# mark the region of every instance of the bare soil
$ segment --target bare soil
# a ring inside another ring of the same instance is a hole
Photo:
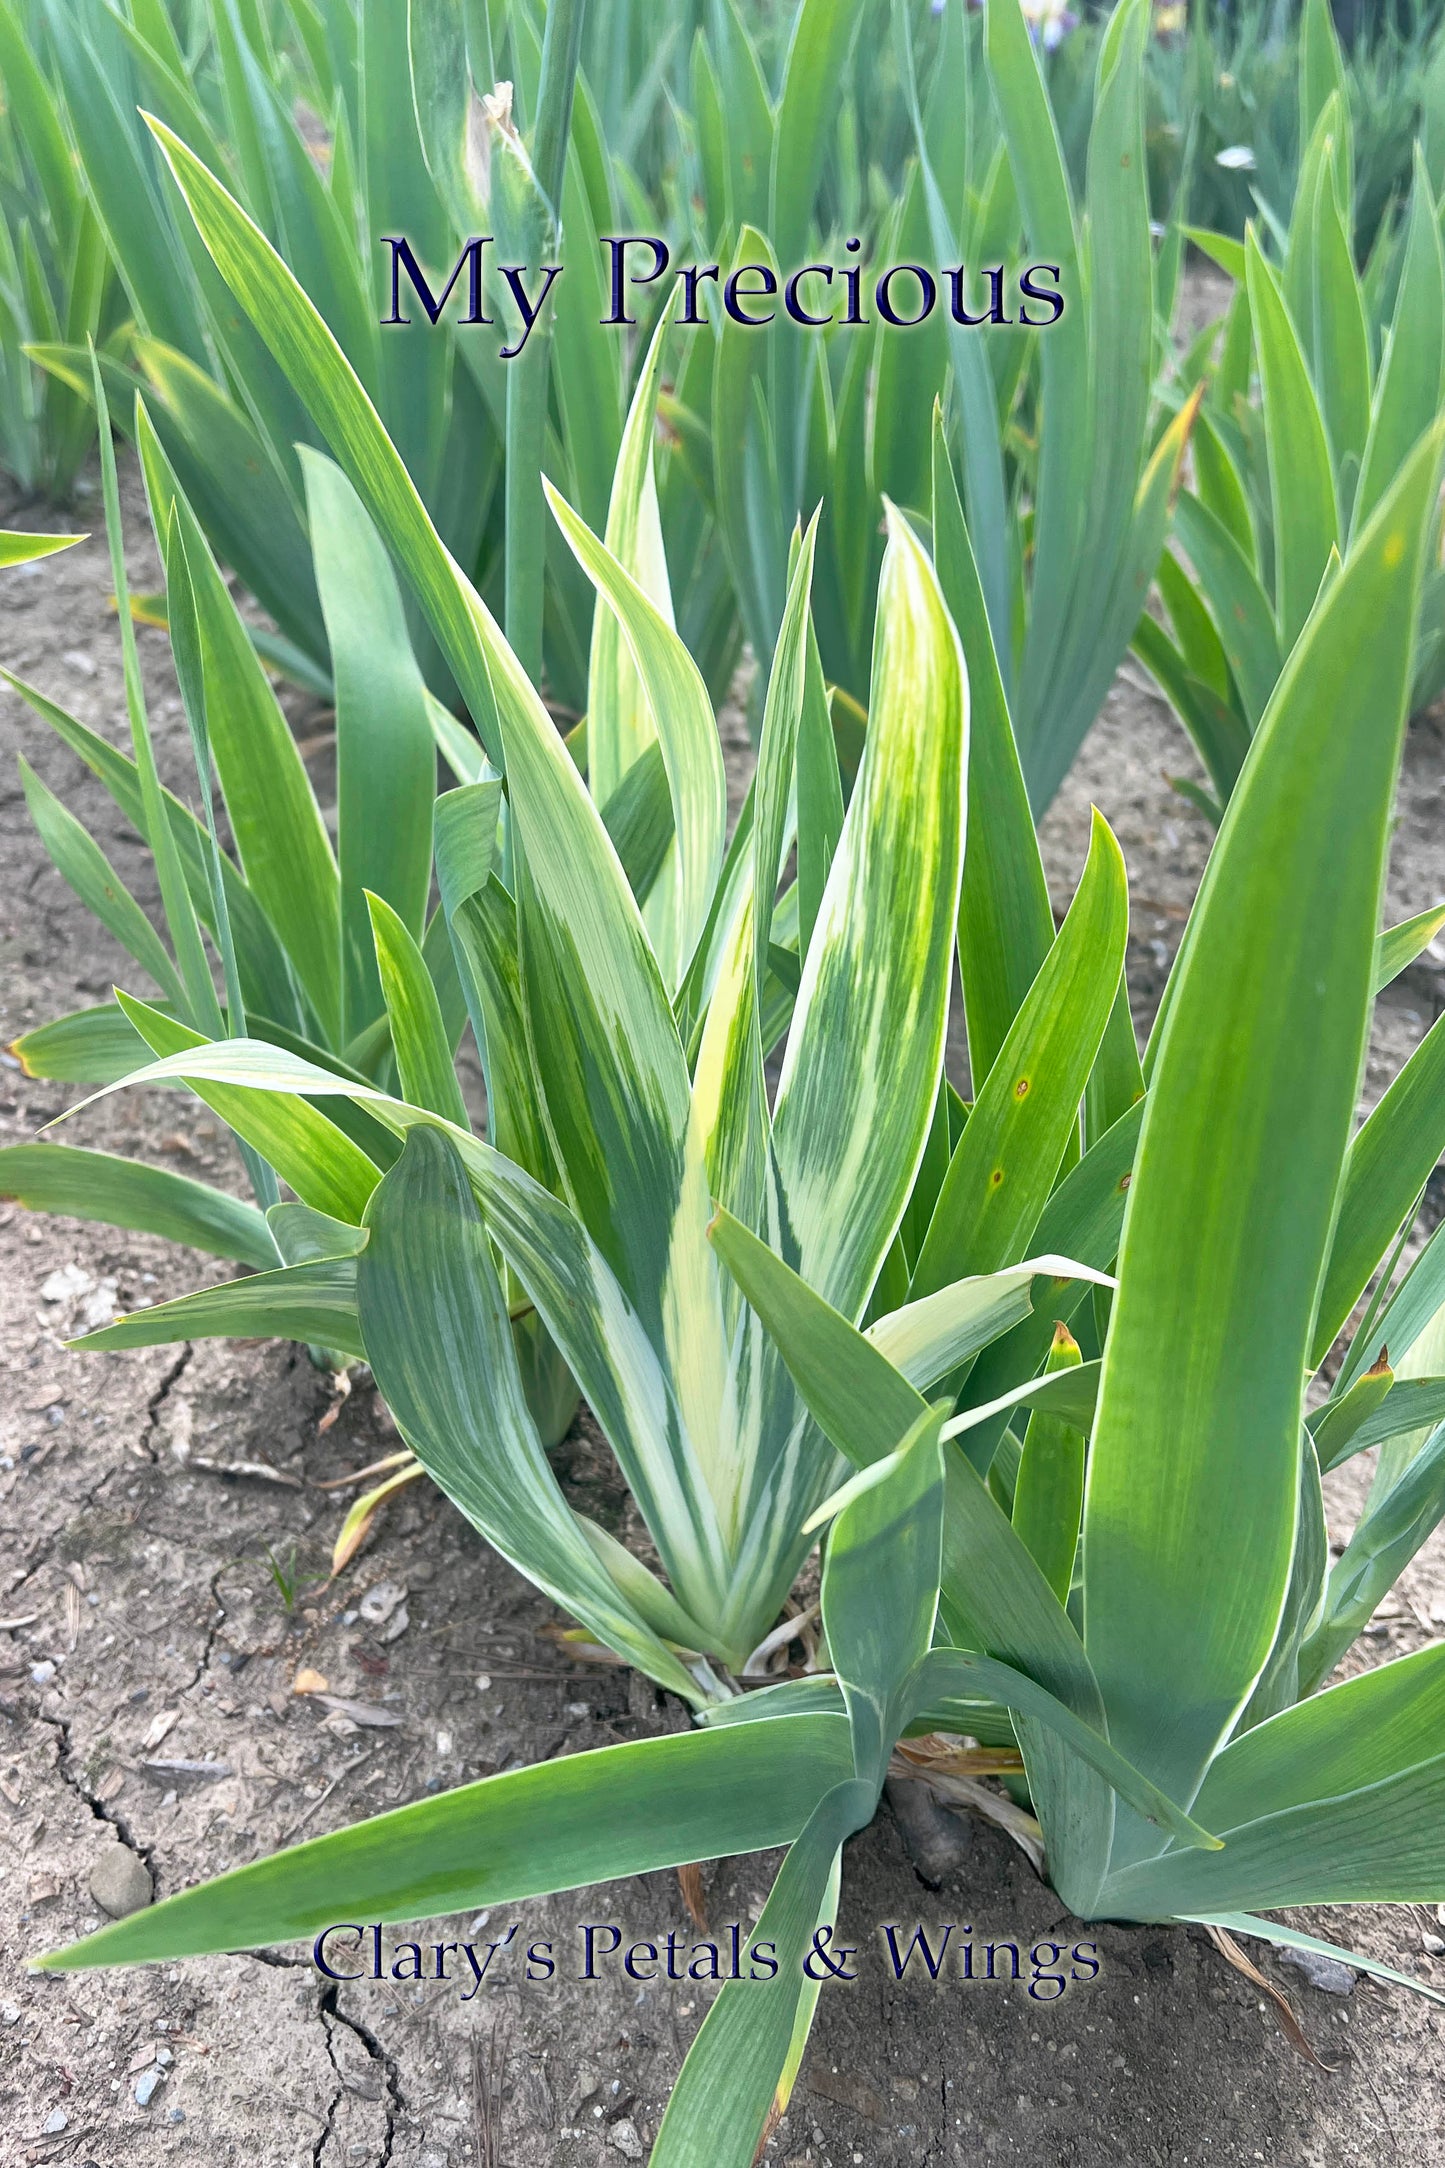
[[[78,1356],[61,1344],[87,1318],[208,1282],[214,1267],[153,1240],[0,1208],[0,2028],[0,2163],[245,2161],[249,2168],[533,2168],[643,2159],[708,1991],[691,1980],[577,1979],[583,1925],[614,1922],[629,1940],[695,1939],[674,1876],[654,1876],[416,1930],[418,1942],[515,1939],[471,2003],[463,1982],[325,1981],[302,1948],[68,1979],[28,1976],[23,1960],[99,1923],[91,1871],[117,1843],[143,1862],[158,1897],[294,1839],[503,1767],[681,1725],[683,1712],[622,1671],[569,1666],[543,1632],[552,1614],[427,1485],[407,1490],[338,1584],[321,1584],[348,1495],[314,1486],[378,1458],[395,1436],[369,1387],[335,1407],[327,1379],[290,1345],[201,1345],[114,1357]],[[1336,1998],[1261,1953],[1330,2071],[1300,2059],[1261,1996],[1194,1931],[1081,1926],[995,1827],[953,1822],[930,1888],[889,1806],[848,1848],[842,1926],[859,1978],[828,1987],[791,2111],[766,2157],[793,2165],[1052,2160],[1074,2167],[1443,2163],[1440,2010],[1364,1979]],[[1209,847],[1209,830],[1164,778],[1194,769],[1188,747],[1142,679],[1127,667],[1043,831],[1060,907],[1083,865],[1091,800],[1115,825],[1132,874],[1130,985],[1141,1030],[1151,1015]],[[0,1039],[136,978],[50,867],[25,814],[10,755],[24,753],[100,838],[147,907],[156,904],[149,865],[102,791],[9,693],[0,696]],[[63,558],[4,578],[0,658],[120,743],[127,733],[105,548],[99,536]],[[223,1132],[184,1093],[109,1098],[74,1123],[71,1138],[238,1184]],[[1427,721],[1410,736],[1390,888],[1392,919],[1440,896],[1441,728]],[[1300,1920],[1445,1987],[1437,1920],[1422,1907],[1300,1914]],[[892,1977],[879,1927],[948,1924],[998,1946],[995,1979]],[[1442,1007],[1442,972],[1427,961],[1384,996],[1365,1096],[1377,1092]],[[1445,1546],[1436,1538],[1410,1571],[1368,1651],[1381,1658],[1437,1638],[1445,1618]],[[706,1910],[715,1934],[759,1911],[775,1862],[757,1857],[704,1870]],[[140,636],[166,774],[184,786],[189,755],[163,636]],[[24,1139],[78,1094],[23,1078],[8,1058],[0,1079],[0,1137]],[[1051,2001],[1029,1995],[1029,1951],[1040,1943],[1096,1944],[1100,1970]],[[619,1499],[606,1459],[584,1424],[560,1451],[563,1477],[597,1505]],[[133,471],[125,475],[132,576],[141,589],[159,582]],[[372,1714],[361,1724],[291,1690],[302,1666]],[[1358,1512],[1365,1470],[1331,1481],[1335,1538]],[[521,1945],[551,1942],[556,1975],[527,1983]],[[388,1582],[405,1604],[369,1624],[361,1599]],[[238,1461],[270,1464],[277,1481],[216,1472]],[[75,520],[30,509],[15,523],[66,528]],[[1007,1943],[1023,1952],[1024,1979],[1008,1979]],[[298,705],[303,739],[325,719]]]

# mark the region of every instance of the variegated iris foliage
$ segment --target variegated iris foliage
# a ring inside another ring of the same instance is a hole
[[[268,1330],[364,1352],[411,1448],[466,1516],[586,1631],[695,1706],[695,1729],[498,1776],[238,1870],[55,1955],[56,1965],[134,1961],[309,1936],[338,1915],[408,1919],[785,1842],[790,1848],[757,1931],[778,1950],[776,1977],[724,1986],[683,2069],[653,2160],[746,2166],[801,2057],[816,1993],[802,1960],[835,1911],[841,1843],[870,1818],[899,1742],[921,1734],[1016,1743],[1055,1887],[1083,1915],[1212,1921],[1288,1940],[1256,1907],[1442,1896],[1441,1648],[1329,1685],[1354,1636],[1445,1508],[1445,1381],[1436,1375],[1445,1250],[1437,1237],[1395,1285],[1398,1250],[1444,1140],[1438,1025],[1356,1135],[1353,1112],[1374,993],[1428,937],[1418,924],[1377,934],[1386,841],[1442,446],[1430,436],[1401,465],[1284,662],[1251,742],[1143,1069],[1121,984],[1128,913],[1122,862],[1101,821],[1069,912],[1056,932],[988,608],[940,419],[930,441],[927,535],[891,512],[873,635],[866,749],[846,795],[810,615],[818,528],[797,532],[765,690],[758,776],[729,842],[718,734],[698,669],[674,629],[651,457],[662,344],[649,351],[599,537],[554,490],[556,526],[597,595],[583,773],[483,603],[442,542],[360,383],[286,267],[195,157],[162,139],[212,256],[336,459],[349,527],[374,534],[408,582],[482,735],[485,760],[442,729],[464,778],[437,803],[432,843],[442,934],[402,941],[371,905],[384,1053],[368,1075],[323,1046],[235,1028],[227,872],[206,818],[197,835],[228,1006],[191,1024],[127,996],[124,1015],[157,1057],[127,1081],[192,1084],[295,1196],[266,1214],[291,1261],[117,1324],[98,1345]],[[511,1326],[533,1305],[585,1394],[626,1478],[646,1537],[631,1547],[573,1512],[546,1461]],[[822,1526],[822,1670],[738,1693]],[[1335,1566],[1325,1543],[1320,1473],[1370,1445],[1383,1448],[1368,1511]],[[453,970],[487,1075],[487,1127],[478,1134],[457,1086],[441,979]],[[175,636],[197,583],[180,493],[154,469]],[[177,653],[204,780],[216,679],[183,630]],[[136,803],[162,874],[174,821],[136,733]],[[956,955],[972,1079],[969,1104],[949,1087],[943,1059]],[[1372,1283],[1375,1292],[1326,1391],[1325,1360]]]
[[[961,917],[974,1046],[1010,1004],[967,960],[987,895],[1001,957],[1026,945],[1024,912],[997,906],[1031,841],[977,586],[946,467],[937,474],[934,569],[900,523],[886,564],[874,700],[880,718],[810,923],[770,1117],[756,983],[780,976],[792,888],[763,910],[790,836],[785,752],[808,729],[805,536],[772,682],[759,785],[731,860],[699,727],[694,775],[715,882],[690,922],[707,967],[698,1029],[680,1028],[688,970],[666,971],[575,770],[487,619],[475,615],[507,748],[512,889],[493,888],[499,784],[489,777],[444,799],[439,858],[463,975],[481,889],[516,931],[517,994],[565,1198],[552,1195],[459,1123],[357,1088],[403,1145],[346,1246],[359,1331],[406,1434],[466,1512],[595,1632],[701,1702],[705,1728],[494,1778],[225,1876],[59,1955],[62,1965],[144,1959],[311,1933],[344,1906],[397,1919],[791,1839],[759,1931],[784,1960],[776,1980],[724,1987],[683,2070],[654,2158],[745,2162],[797,2066],[814,1999],[801,1962],[836,1905],[839,1844],[869,1817],[901,1733],[978,1732],[1009,1711],[1058,1890],[1080,1914],[1197,1920],[1307,1943],[1253,1907],[1437,1896],[1441,1887],[1441,1648],[1324,1683],[1445,1505],[1445,1381],[1436,1376],[1445,1258],[1438,1236],[1394,1286],[1391,1254],[1441,1146],[1439,1026],[1353,1138],[1353,1103],[1374,992],[1413,938],[1374,933],[1423,556],[1439,464],[1438,438],[1411,459],[1289,661],[1231,804],[1151,1052],[1149,1090],[1056,1180],[1084,1086],[1119,1089],[1128,1061],[1107,1049],[1123,924],[1104,842],[990,1063],[951,1148],[920,1238],[909,1214],[926,1197],[964,794],[964,678],[953,613],[973,663],[971,782],[993,775],[987,890],[965,846]],[[753,1557],[777,1542],[776,1500],[812,1496],[838,1461],[857,1470],[828,1502],[821,1613],[831,1671],[732,1698],[696,1654],[729,1655],[703,1619],[739,1616],[716,1570],[749,1495],[768,1498]],[[565,1511],[507,1376],[505,1311],[492,1240],[549,1317],[632,1480],[672,1587]],[[1026,1269],[957,1281],[946,1272],[1000,1253],[1015,1195],[1045,1200],[1034,1221],[1120,1255],[1101,1361],[1023,1315],[957,1379]],[[335,1078],[255,1042],[221,1042],[142,1072],[251,1094],[334,1094]],[[1342,1559],[1329,1565],[1319,1477],[1370,1444],[1383,1447],[1369,1507]],[[558,502],[558,512],[618,606],[639,690],[662,703],[645,632],[683,669],[635,591]],[[1326,1398],[1305,1387],[1384,1259],[1387,1266]],[[893,1258],[916,1300],[857,1329]],[[1121,1239],[1091,1172],[1134,1167]],[[1327,758],[1301,759],[1323,701],[1338,720]],[[827,1023],[837,1060],[820,1080],[808,1049]],[[271,1277],[277,1319],[307,1268]],[[806,1089],[823,1092],[829,1120],[802,1128]],[[756,1414],[785,1409],[774,1454]],[[998,1422],[1031,1405],[1021,1441]],[[945,834],[936,762],[952,777]],[[557,1099],[584,1070],[588,1099]]]
[[[491,1818],[499,1804],[527,1850],[565,1829],[552,1879],[620,1871],[608,1831],[643,1860],[806,1836],[777,1890],[769,1926],[788,1955],[779,1992],[716,2010],[713,2027],[743,2024],[741,2056],[706,2045],[672,2112],[671,2157],[700,2158],[695,2127],[724,2068],[748,2122],[762,2123],[809,2002],[799,1958],[830,1896],[840,1838],[869,1817],[904,1725],[1004,1726],[1015,1705],[1052,1727],[1138,1807],[1194,1844],[1203,1833],[1046,1687],[981,1648],[930,1656],[938,1615],[938,1433],[945,1409],[1029,1380],[1054,1330],[1032,1293],[1067,1311],[1108,1278],[1137,1114],[1137,1062],[1100,1054],[1117,1011],[1128,908],[1121,860],[1101,822],[1069,916],[1056,937],[979,585],[940,428],[935,428],[934,560],[896,512],[880,581],[867,745],[846,806],[809,615],[815,527],[797,536],[788,605],[769,677],[757,780],[729,845],[719,735],[696,667],[672,629],[650,466],[659,348],[643,373],[602,543],[554,491],[553,511],[608,611],[594,654],[586,741],[590,776],[621,775],[600,806],[493,620],[440,545],[364,397],[276,261],[239,226],[231,235],[269,291],[304,394],[325,378],[327,429],[412,574],[503,761],[439,800],[434,858],[452,959],[485,1062],[491,1137],[475,1135],[455,1087],[439,997],[417,942],[388,944],[380,905],[376,953],[397,1092],[270,1040],[194,1030],[127,996],[123,1012],[160,1057],[128,1082],[188,1081],[298,1195],[268,1215],[308,1248],[298,1261],[125,1319],[89,1343],[112,1348],[210,1332],[287,1332],[363,1351],[415,1454],[486,1537],[605,1644],[724,1723],[666,1754],[578,1760],[563,1782],[464,1798],[466,1860],[497,1859]],[[941,1389],[900,1467],[847,1501],[824,1569],[823,1626],[835,1671],[806,1687],[818,1706],[781,1724],[756,1718],[734,1682],[781,1608],[816,1534],[816,1510],[848,1467],[730,1262],[735,1242],[770,1260],[912,1393]],[[607,1434],[646,1528],[651,1556],[627,1548],[568,1507],[528,1409],[508,1321],[511,1284],[534,1303]],[[630,878],[603,816],[653,769],[664,779],[667,811]],[[973,1109],[944,1082],[943,1055],[955,948],[968,962]],[[441,1860],[454,1801],[381,1841],[395,1867]],[[323,1111],[354,1105],[388,1137],[385,1166]],[[969,777],[994,808],[987,854],[967,858]],[[1101,1096],[1080,1158],[1077,1110],[1093,1078]],[[181,499],[159,494],[161,527],[183,533]],[[319,1197],[310,1183],[341,1168],[356,1188]],[[1009,1519],[975,1474],[973,1492],[1007,1532]],[[971,628],[974,697],[955,620]],[[208,714],[212,689],[202,667],[192,704]],[[172,556],[172,622],[187,622]]]
[[[697,1729],[493,1778],[241,1869],[57,1954],[60,1965],[130,1961],[312,1934],[344,1905],[383,1920],[451,1910],[782,1841],[791,1846],[758,1930],[782,1959],[774,1980],[724,1986],[685,2065],[653,2158],[746,2164],[798,2065],[816,1994],[802,1960],[835,1911],[841,1841],[870,1818],[898,1742],[909,1733],[1016,1739],[1055,1887],[1083,1915],[1202,1920],[1291,1940],[1255,1907],[1440,1896],[1443,1649],[1328,1684],[1353,1637],[1445,1508],[1445,1381],[1435,1375],[1445,1268],[1439,1237],[1394,1285],[1394,1262],[1444,1138],[1438,1025],[1356,1135],[1353,1110],[1374,992],[1418,946],[1419,928],[1375,931],[1441,441],[1426,439],[1377,508],[1283,669],[1233,796],[1142,1074],[1120,989],[1127,916],[1121,862],[1101,823],[1070,912],[1055,934],[982,591],[940,430],[935,437],[929,553],[895,514],[881,581],[867,750],[846,808],[807,620],[814,531],[798,536],[752,796],[729,846],[717,739],[696,672],[669,626],[648,495],[651,359],[600,543],[554,492],[553,509],[617,632],[593,657],[588,762],[660,763],[669,808],[647,873],[628,876],[597,803],[496,627],[427,527],[380,429],[294,288],[221,210],[213,235],[269,301],[299,381],[487,720],[500,764],[440,800],[434,857],[453,957],[486,1060],[491,1122],[534,1134],[540,1176],[420,1088],[443,1052],[419,978],[382,983],[403,1096],[259,1039],[196,1039],[130,1081],[177,1081],[280,1126],[344,1094],[391,1136],[355,1213],[307,1217],[314,1258],[222,1289],[221,1304],[251,1295],[248,1330],[311,1331],[319,1290],[355,1332],[412,1448],[466,1514],[587,1630],[696,1705]],[[506,1323],[511,1280],[537,1305],[611,1441],[651,1540],[631,1551],[566,1506],[525,1408]],[[817,1525],[826,1525],[820,1612],[828,1669],[738,1695],[735,1675],[777,1612]],[[1370,1444],[1384,1447],[1369,1507],[1343,1559],[1328,1561],[1320,1473]],[[976,1086],[966,1107],[941,1073],[954,950]],[[207,1293],[114,1329],[148,1338],[205,1328]],[[1309,1386],[1372,1281],[1376,1291],[1327,1393]],[[164,1048],[157,1010],[131,1003],[136,1028]]]
[[[1285,661],[1342,555],[1347,557],[1407,458],[1445,404],[1445,267],[1438,151],[1435,176],[1417,141],[1411,189],[1399,215],[1386,221],[1359,271],[1356,156],[1345,67],[1325,0],[1311,0],[1300,65],[1301,169],[1287,228],[1265,206],[1242,242],[1190,228],[1192,238],[1237,281],[1229,311],[1197,339],[1180,379],[1207,387],[1192,435],[1193,486],[1178,498],[1174,540],[1158,571],[1169,628],[1145,615],[1134,647],[1173,705],[1204,764],[1210,787],[1180,786],[1215,821],[1230,793]],[[1445,579],[1438,517],[1431,536],[1409,691],[1414,712],[1445,690]]]

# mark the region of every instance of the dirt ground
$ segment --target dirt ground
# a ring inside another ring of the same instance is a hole
[[[153,1240],[0,1210],[0,2161],[147,2168],[163,2162],[244,2160],[250,2168],[533,2168],[643,2159],[705,2000],[694,1984],[575,1978],[584,1925],[615,1923],[630,1940],[691,1932],[674,1877],[656,1876],[419,1930],[418,1939],[514,1940],[501,1977],[466,2004],[461,1983],[325,1982],[301,1948],[108,1975],[29,1977],[23,1960],[99,1923],[91,1872],[116,1845],[143,1865],[158,1897],[294,1839],[503,1767],[680,1725],[683,1713],[620,1671],[568,1667],[543,1633],[550,1611],[425,1484],[405,1491],[339,1584],[320,1586],[348,1494],[314,1486],[378,1458],[394,1436],[370,1389],[358,1388],[323,1433],[332,1395],[302,1350],[275,1343],[85,1357],[61,1344],[86,1321],[207,1282],[214,1268]],[[860,1977],[827,1990],[791,2110],[766,2157],[793,2166],[991,2161],[1300,2167],[1445,2162],[1440,2077],[1444,2012],[1363,1979],[1337,1997],[1263,1955],[1330,2071],[1302,2062],[1261,1997],[1194,1932],[1080,1926],[997,1829],[965,1821],[930,1888],[888,1805],[847,1850],[842,1926]],[[1082,866],[1091,800],[1115,825],[1132,874],[1130,981],[1141,1026],[1151,1013],[1207,853],[1209,831],[1164,777],[1193,769],[1188,748],[1133,667],[1127,668],[1044,830],[1050,873],[1061,906]],[[51,869],[24,811],[11,756],[20,748],[101,839],[144,902],[155,902],[149,867],[104,794],[19,701],[0,694],[0,1040],[137,979]],[[103,539],[4,578],[0,658],[119,742],[126,728]],[[1050,2001],[998,1980],[892,1978],[878,1927],[952,1924],[977,1942],[1096,1944],[1100,1970]],[[185,1094],[112,1097],[73,1124],[68,1137],[232,1183],[240,1176],[217,1124]],[[1441,729],[1427,722],[1411,736],[1390,887],[1391,919],[1441,897]],[[1437,1920],[1422,1907],[1311,1914],[1307,1924],[1445,1986]],[[1427,959],[1383,998],[1366,1096],[1374,1095],[1442,1007],[1442,971]],[[1414,1566],[1369,1649],[1380,1657],[1420,1646],[1445,1623],[1445,1548],[1437,1538]],[[713,1931],[756,1917],[775,1863],[757,1857],[703,1871]],[[161,634],[140,638],[166,772],[185,780],[185,732]],[[26,1139],[76,1094],[24,1079],[8,1055],[0,1075],[0,1137]],[[579,1429],[559,1463],[591,1508],[615,1485],[595,1444]],[[139,588],[159,584],[133,472],[126,471],[132,572]],[[371,1713],[361,1725],[290,1688],[302,1665]],[[1362,1471],[1331,1483],[1336,1538],[1359,1508]],[[515,1951],[552,1943],[557,1975],[528,1984]],[[238,1460],[270,1464],[275,1481],[219,1473]],[[28,510],[22,524],[75,524]]]

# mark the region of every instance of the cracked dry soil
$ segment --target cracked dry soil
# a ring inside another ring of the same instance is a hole
[[[108,1846],[129,1847],[163,1895],[281,1844],[501,1767],[681,1725],[683,1713],[620,1671],[571,1667],[544,1633],[550,1609],[423,1484],[404,1492],[335,1587],[321,1581],[348,1494],[314,1487],[382,1456],[395,1434],[365,1385],[338,1407],[303,1351],[271,1342],[85,1358],[61,1344],[89,1319],[207,1282],[213,1266],[147,1238],[0,1207],[0,1619],[0,1689],[0,2161],[142,2168],[169,2161],[245,2161],[249,2168],[535,2168],[643,2159],[708,1991],[693,1981],[577,1980],[580,1927],[615,1922],[629,1940],[694,1935],[674,1876],[656,1876],[416,1930],[418,1941],[517,1939],[470,2004],[461,1982],[325,1981],[303,1947],[104,1975],[30,1977],[23,1961],[99,1921],[89,1877]],[[768,2159],[808,2165],[1050,2160],[1070,2164],[1443,2163],[1440,2011],[1365,1980],[1337,1999],[1263,1955],[1331,2072],[1301,2062],[1257,1993],[1194,1932],[1080,1927],[994,1827],[955,1824],[939,1888],[925,1886],[889,1806],[848,1849],[841,1939],[858,1948],[857,1983],[827,1989],[800,2082]],[[1191,760],[1157,703],[1127,667],[1044,832],[1060,905],[1083,863],[1091,798],[1117,827],[1134,884],[1129,975],[1141,1027],[1151,1014],[1208,846],[1204,827],[1162,779]],[[19,749],[99,836],[148,909],[156,903],[148,864],[103,792],[7,692],[0,791],[1,1037],[137,979],[48,864],[26,817],[12,762]],[[103,539],[3,579],[0,658],[120,743],[126,729]],[[976,1942],[1097,1942],[1102,1969],[1052,2002],[1030,1999],[1024,1982],[889,1977],[882,1923],[972,1926]],[[183,1093],[118,1094],[79,1117],[70,1138],[240,1185],[220,1126]],[[1440,895],[1441,732],[1428,722],[1411,737],[1391,884],[1392,918]],[[1308,1921],[1445,1987],[1429,1912],[1372,1908]],[[1419,1647],[1445,1620],[1445,1549],[1437,1539],[1417,1561],[1367,1655]],[[1382,1002],[1367,1098],[1440,1010],[1440,974],[1418,968]],[[143,664],[167,780],[187,788],[186,736],[161,634],[141,632]],[[775,1862],[745,1858],[702,1870],[713,1931],[757,1915]],[[614,1526],[625,1510],[606,1458],[582,1423],[557,1455],[564,1483]],[[7,1067],[0,1074],[0,1136],[24,1139],[78,1095]],[[133,580],[159,584],[133,468],[124,479]],[[291,1688],[302,1666],[388,1721],[362,1725]],[[320,711],[293,709],[323,801],[334,792]],[[1360,1470],[1333,1484],[1333,1534],[1346,1534],[1363,1492]],[[555,1945],[557,1976],[527,1985],[516,1951],[540,1940]],[[100,527],[94,490],[71,518],[27,506],[17,524]],[[238,1461],[269,1465],[277,1481],[215,1472]]]

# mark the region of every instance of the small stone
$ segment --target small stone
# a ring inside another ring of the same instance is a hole
[[[1281,1961],[1301,1973],[1310,1985],[1323,1992],[1342,1997],[1350,1996],[1356,1987],[1357,1973],[1347,1965],[1333,1958],[1311,1950],[1284,1949],[1280,1953]]]
[[[47,2117],[42,2127],[42,2134],[47,2136],[60,2134],[68,2127],[68,2115],[63,2108],[55,2108]]]
[[[293,1693],[303,1695],[315,1693],[326,1693],[329,1689],[329,1682],[325,1675],[313,1668],[303,1666],[296,1672],[292,1685]]]
[[[56,1664],[50,1660],[44,1660],[30,1666],[30,1676],[33,1684],[46,1687],[56,1676]]]
[[[479,1673],[474,1681],[477,1692],[484,1694],[490,1690],[492,1684],[491,1675],[484,1673]]]
[[[92,1291],[94,1283],[90,1275],[73,1262],[50,1273],[40,1288],[41,1300],[49,1304],[73,1303]]]
[[[88,653],[82,650],[72,648],[62,652],[60,659],[67,668],[82,676],[89,677],[96,675],[96,664],[94,658]]]
[[[81,1302],[78,1321],[87,1332],[102,1329],[114,1321],[118,1306],[118,1281],[114,1277],[102,1279]]]
[[[178,2107],[168,2110],[166,2118],[167,2122],[174,2125],[183,2123],[186,2119],[184,2110]]]
[[[174,2062],[174,2053],[168,2048],[160,2048],[155,2055],[155,2062],[163,2068],[169,2068]]]
[[[6,2004],[0,2007],[0,2025],[11,2027],[19,2022],[21,2015],[20,2007],[12,2004]]]
[[[371,1626],[385,1622],[405,1599],[407,1592],[405,1587],[393,1581],[385,1580],[372,1586],[361,1598],[358,1606],[360,1617]]]
[[[634,2123],[624,2117],[610,2127],[607,2138],[608,2147],[621,2153],[625,2159],[640,2161],[644,2158],[644,2148]]]
[[[452,1734],[445,1730],[439,1730],[436,1735],[436,1750],[439,1756],[447,1757],[452,1753],[454,1743]]]
[[[135,2083],[133,2090],[133,2096],[138,2106],[145,2108],[149,2106],[165,2081],[165,2072],[157,2067],[153,2066],[142,2073]]]
[[[124,1844],[117,1842],[106,1847],[92,1869],[89,1881],[90,1894],[98,1907],[112,1918],[124,1917],[148,1906],[153,1899],[153,1886],[150,1874],[143,1861]]]
[[[1445,1937],[1429,1931],[1422,1933],[1422,1941],[1425,1951],[1432,1956],[1437,1956],[1445,1954]]]

